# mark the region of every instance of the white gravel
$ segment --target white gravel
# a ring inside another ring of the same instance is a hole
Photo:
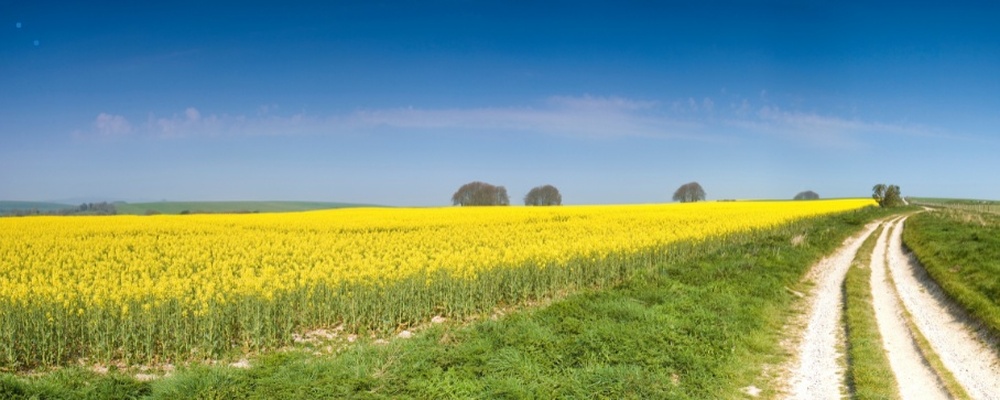
[[[815,285],[809,295],[808,320],[797,349],[790,371],[790,398],[815,400],[824,399],[841,399],[844,395],[844,367],[839,361],[842,356],[843,326],[841,322],[842,298],[842,285],[846,274],[860,246],[878,225],[876,221],[865,226],[861,234],[848,239],[844,243],[835,253],[819,261],[807,274],[806,279]]]
[[[945,366],[974,399],[1000,399],[1000,359],[992,348],[984,342],[982,337],[969,328],[968,318],[943,295],[939,287],[927,276],[926,272],[912,256],[904,252],[901,240],[901,235],[905,218],[894,224],[895,228],[890,236],[888,247],[889,269],[903,304],[913,317],[913,321],[927,339]],[[921,395],[915,398],[925,398]]]
[[[887,223],[878,239],[873,251],[870,264],[871,274],[870,284],[875,315],[884,348],[892,370],[897,379],[900,396],[904,399],[948,399],[949,395],[934,372],[924,360],[908,327],[898,298],[886,274],[886,245],[891,223]]]

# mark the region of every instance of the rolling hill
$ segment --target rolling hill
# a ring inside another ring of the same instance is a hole
[[[73,205],[59,203],[45,202],[21,201],[6,201],[0,200],[0,215],[13,213],[17,211],[37,210],[42,212],[53,211],[76,207]]]

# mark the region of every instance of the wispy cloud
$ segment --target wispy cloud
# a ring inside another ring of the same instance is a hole
[[[518,132],[592,138],[605,138],[627,136],[700,138],[701,123],[671,117],[657,107],[657,103],[616,97],[582,96],[578,97],[556,96],[549,98],[533,107],[495,107],[432,109],[408,107],[381,109],[366,109],[338,115],[322,116],[300,113],[286,116],[272,113],[277,107],[273,105],[261,106],[254,115],[236,115],[204,113],[193,107],[169,116],[148,115],[145,122],[137,125],[135,131],[144,135],[165,138],[208,136],[365,133],[381,129],[431,130],[473,132]],[[114,116],[118,123],[130,126],[129,122],[120,116]]]
[[[100,113],[93,123],[93,127],[96,134],[102,137],[110,137],[130,134],[132,130],[131,124],[123,116],[104,113]]]
[[[400,128],[480,130],[485,131],[513,131],[590,138],[605,138],[626,136],[695,138],[700,124],[674,119],[658,111],[654,102],[637,101],[615,97],[550,97],[541,107],[503,108],[441,109],[437,110],[409,108],[359,111],[344,119],[349,126],[372,127],[382,126]]]
[[[725,121],[727,125],[733,126],[757,132],[778,135],[787,139],[814,146],[843,148],[856,146],[862,143],[867,135],[887,134],[926,137],[941,137],[945,135],[928,128],[914,125],[886,123],[856,119],[850,119],[814,113],[784,110],[776,106],[770,105],[761,106],[756,113],[750,112],[749,101],[743,100],[739,106],[735,107],[733,117]]]
[[[88,129],[77,130],[72,132],[72,136],[76,139],[93,140],[93,139],[102,140],[108,140],[125,137],[131,135],[133,131],[132,125],[124,116],[106,113],[103,112],[98,114],[90,124]]]
[[[192,107],[168,116],[148,115],[143,123],[133,124],[120,115],[101,113],[93,123],[93,135],[104,137],[132,134],[149,137],[176,138],[215,136],[310,135],[363,134],[389,130],[425,132],[490,133],[513,132],[590,139],[603,139],[625,137],[646,137],[716,141],[727,141],[733,136],[754,132],[766,134],[812,146],[835,147],[853,146],[863,141],[866,134],[935,135],[931,130],[915,126],[868,121],[783,109],[763,100],[763,105],[754,105],[754,101],[743,98],[730,99],[730,107],[716,107],[716,100],[706,97],[699,100],[691,97],[666,103],[625,98],[586,96],[553,96],[531,106],[428,109],[411,107],[357,110],[352,112],[325,116],[301,113],[281,115],[277,105],[262,106],[251,115],[238,115],[207,113]]]
[[[566,96],[552,96],[547,99],[547,103],[559,108],[577,110],[586,110],[603,112],[614,111],[629,111],[646,110],[651,109],[657,106],[657,102],[634,100],[615,96],[609,97],[601,97],[585,95],[580,97]]]

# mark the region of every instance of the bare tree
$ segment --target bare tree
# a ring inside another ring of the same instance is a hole
[[[546,206],[561,205],[562,197],[557,188],[551,185],[543,185],[531,189],[524,198],[524,202],[526,206]]]
[[[496,186],[486,183],[478,181],[473,181],[462,186],[452,195],[452,201],[454,205],[470,206],[480,206],[509,205],[509,198],[506,189],[502,186]]]
[[[816,192],[809,190],[798,193],[794,198],[794,200],[816,200],[820,198],[820,197]]]
[[[704,201],[706,196],[705,192],[699,183],[695,182],[690,182],[679,187],[675,192],[673,196],[673,201],[688,202]]]
[[[899,186],[895,185],[880,184],[873,186],[873,191],[872,198],[882,207],[893,207],[901,205],[904,203],[901,196],[901,192]]]

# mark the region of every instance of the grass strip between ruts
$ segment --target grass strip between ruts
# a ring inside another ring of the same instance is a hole
[[[898,385],[885,352],[872,301],[870,268],[872,252],[881,233],[885,229],[883,225],[871,234],[861,246],[845,278],[844,285],[844,310],[843,317],[847,335],[847,382],[852,399],[899,399]]]

